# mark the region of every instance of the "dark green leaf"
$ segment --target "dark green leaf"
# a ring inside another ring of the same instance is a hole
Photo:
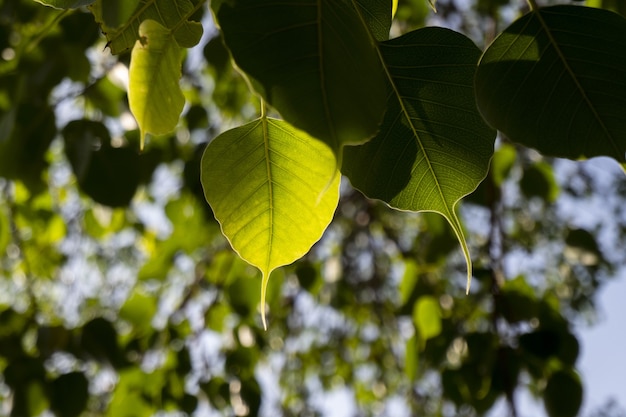
[[[378,41],[384,41],[388,40],[392,21],[392,1],[388,0],[354,0],[354,3],[359,11],[362,19],[366,22],[367,26],[374,37]],[[397,0],[395,0],[393,6],[397,6]]]
[[[65,151],[81,189],[94,200],[102,204],[114,207],[127,206],[132,199],[139,184],[139,155],[133,150],[129,148],[111,148],[109,133],[106,127],[102,123],[83,120],[77,120],[69,123],[62,131],[65,142]]]
[[[52,381],[50,385],[51,391],[51,408],[58,417],[78,417],[86,408],[89,396],[88,386],[89,384],[85,374],[81,372],[72,372],[60,376]]]
[[[383,73],[372,38],[356,10],[346,0],[291,0],[280,2],[269,0],[237,0],[212,3],[226,43],[239,67],[250,76],[258,92],[292,125],[327,143],[337,154],[344,143],[364,143],[375,134],[384,111],[386,95]]]
[[[604,10],[574,6],[554,6],[533,11],[512,24],[494,41],[483,55],[476,76],[477,103],[486,120],[513,140],[536,149],[545,154],[576,159],[603,155],[610,156],[625,163],[626,137],[626,84],[623,79],[626,69],[626,20],[617,14]]]
[[[550,417],[574,417],[578,415],[578,412],[582,404],[583,390],[579,377],[573,371],[567,370],[557,370],[549,378],[545,390],[543,394],[545,407]]]
[[[345,147],[342,171],[349,177],[353,185],[371,198],[379,198],[395,208],[414,211],[434,211],[443,215],[451,225],[461,245],[468,264],[468,286],[471,272],[471,262],[462,226],[455,212],[455,206],[462,197],[472,192],[486,176],[496,134],[484,123],[476,108],[472,84],[476,65],[480,52],[471,40],[458,33],[443,28],[425,28],[379,45],[392,93],[388,99],[386,115],[378,135],[369,143],[356,147]]]

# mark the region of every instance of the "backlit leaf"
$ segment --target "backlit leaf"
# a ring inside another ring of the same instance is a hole
[[[544,154],[575,159],[604,155],[625,163],[626,139],[626,84],[624,75],[626,71],[626,20],[617,14],[604,10],[574,6],[554,6],[533,11],[513,23],[495,40],[482,57],[476,76],[476,89],[478,105],[486,120],[513,140],[538,150]]]
[[[461,245],[467,262],[468,274],[468,289],[471,275],[471,261],[461,224],[455,212],[455,206],[461,198],[472,192],[486,176],[496,134],[484,123],[475,105],[472,83],[480,51],[469,39],[458,33],[443,28],[424,28],[380,44],[380,52],[385,64],[392,93],[388,100],[386,114],[379,133],[372,141],[361,146],[345,148],[342,171],[349,177],[353,185],[369,197],[383,200],[392,207],[402,210],[439,212],[449,221]]]
[[[431,296],[423,296],[419,298],[414,306],[413,315],[413,321],[420,336],[420,339],[423,345],[427,340],[437,336],[441,333],[441,313],[438,300]]]
[[[290,0],[278,2],[271,0],[212,1],[225,42],[238,66],[249,75],[256,90],[292,125],[325,142],[337,153],[345,143],[364,143],[375,134],[384,111],[386,92],[383,73],[372,37],[356,9],[347,0]]]
[[[153,20],[146,20],[141,24],[139,31],[141,38],[133,48],[129,73],[129,102],[130,108],[138,123],[141,133],[141,147],[143,147],[146,132],[157,135],[169,133],[176,127],[185,102],[184,97],[179,85],[179,80],[181,73],[181,49],[174,39],[170,30]]]
[[[397,0],[392,1],[384,0],[353,0],[353,1],[363,20],[377,41],[385,41],[389,39],[389,34],[393,15],[397,7]]]
[[[263,117],[252,122],[228,131],[215,138],[208,146],[203,156],[201,177],[206,198],[232,247],[243,259],[260,269],[263,275],[261,302],[264,323],[265,293],[270,274],[276,268],[293,262],[304,255],[320,237],[330,222],[338,202],[340,176],[336,170],[336,163],[333,153],[326,145],[282,121]]]

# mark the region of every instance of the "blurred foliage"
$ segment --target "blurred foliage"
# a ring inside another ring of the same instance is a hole
[[[626,230],[622,198],[626,183],[619,170],[598,169],[599,163],[576,163],[543,157],[500,136],[488,176],[460,209],[475,264],[471,294],[465,295],[465,262],[446,220],[434,213],[403,214],[364,197],[344,182],[336,216],[320,242],[302,259],[273,273],[267,296],[269,329],[263,332],[259,313],[260,275],[232,252],[204,198],[199,181],[200,157],[205,146],[218,132],[257,115],[258,105],[215,32],[186,54],[182,86],[188,103],[176,133],[157,137],[139,154],[139,132],[130,115],[124,81],[129,56],[111,57],[92,17],[83,7],[70,11],[54,10],[29,0],[0,0],[0,415],[39,416],[47,410],[57,416],[246,415],[317,416],[339,406],[356,416],[415,415],[432,417],[485,415],[505,403],[511,416],[518,415],[516,392],[526,390],[542,400],[548,417],[577,416],[586,385],[576,369],[580,348],[574,325],[593,320],[597,290],[618,273],[626,255],[613,249],[623,246]],[[392,33],[443,21],[471,36],[480,46],[489,42],[499,27],[524,10],[526,3],[510,0],[436,1],[437,15],[426,0],[400,0]],[[596,0],[587,3],[626,14],[622,1]],[[592,414],[615,417],[621,412],[612,402]],[[348,403],[332,399],[347,394]],[[122,14],[124,2],[113,1]]]

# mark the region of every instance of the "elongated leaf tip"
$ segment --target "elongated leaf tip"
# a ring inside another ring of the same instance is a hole
[[[466,295],[470,295],[469,294],[471,283],[471,271],[468,271],[468,274],[466,288]]]

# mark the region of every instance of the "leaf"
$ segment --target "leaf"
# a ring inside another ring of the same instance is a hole
[[[431,296],[423,296],[419,298],[414,306],[413,315],[413,321],[419,334],[423,349],[426,341],[437,336],[441,333],[441,312],[437,299]]]
[[[337,172],[334,155],[326,145],[282,121],[264,117],[221,134],[209,144],[203,155],[201,177],[206,198],[232,247],[244,260],[260,269],[263,275],[261,294],[261,306],[265,328],[265,297],[267,284],[272,271],[278,267],[291,263],[304,255],[321,236],[331,220],[338,201],[340,176]]]
[[[175,129],[184,105],[185,100],[179,84],[179,79],[181,75],[181,49],[174,40],[170,31],[156,21],[146,20],[140,25],[139,32],[141,36],[132,51],[129,73],[129,106],[139,125],[141,134],[141,148],[143,148],[146,133],[157,135],[168,133]]]
[[[361,146],[345,148],[342,172],[349,177],[353,185],[369,197],[383,200],[392,207],[401,210],[437,212],[444,216],[452,227],[460,243],[467,262],[468,274],[468,290],[471,273],[471,261],[462,226],[455,212],[455,206],[462,197],[472,192],[486,176],[496,134],[484,123],[475,105],[472,85],[475,67],[480,55],[478,48],[465,36],[447,29],[431,27],[418,30],[380,44],[380,52],[386,68],[391,91],[387,104],[387,111],[379,133],[373,140]]]
[[[361,18],[366,24],[372,34],[377,41],[385,41],[389,39],[389,34],[393,15],[397,7],[397,0],[390,1],[388,0],[353,0],[353,3],[360,14]]]
[[[292,125],[325,142],[338,154],[344,143],[364,143],[375,134],[384,111],[386,92],[383,74],[373,40],[359,14],[347,0],[289,0],[278,2],[271,0],[212,1],[225,42],[238,66],[250,77],[255,89]]]
[[[496,39],[483,55],[476,76],[477,103],[486,120],[513,140],[536,149],[544,154],[575,159],[606,155],[625,163],[626,137],[626,85],[624,75],[626,71],[626,20],[617,14],[604,10],[574,6],[554,6],[533,11],[512,24]]]
[[[140,38],[139,30],[142,22],[149,19],[158,22],[163,26],[173,31],[174,37],[179,46],[189,48],[197,44],[202,36],[203,29],[200,23],[187,20],[199,9],[189,0],[97,0],[92,7],[92,11],[103,32],[106,36],[112,53],[118,54],[131,49]]]
[[[96,0],[34,0],[37,2],[44,5],[59,9],[72,9],[92,4]]]
[[[98,203],[113,207],[119,207],[128,206],[134,195],[139,184],[139,156],[136,151],[128,147],[115,148],[111,146],[109,132],[105,125],[99,122],[84,120],[74,120],[67,124],[62,131],[64,142],[64,149],[81,190]]]

